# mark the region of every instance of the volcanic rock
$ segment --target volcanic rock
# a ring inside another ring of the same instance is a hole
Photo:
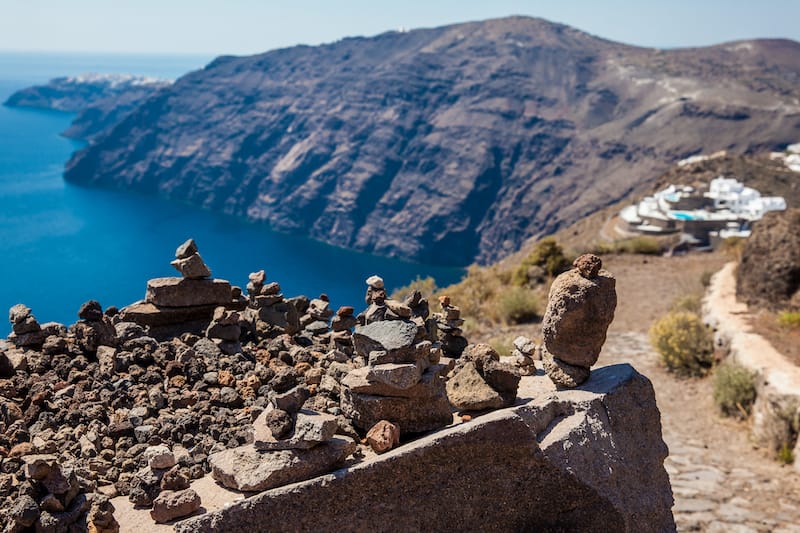
[[[586,279],[574,270],[562,274],[554,281],[550,291],[548,306],[544,316],[542,328],[545,346],[551,354],[570,364],[589,367],[595,363],[605,340],[607,329],[613,319],[616,303],[615,280],[609,273],[602,273],[594,279]]]
[[[162,523],[190,515],[199,509],[201,505],[201,498],[192,488],[179,491],[163,491],[153,502],[153,508],[150,512],[152,519],[157,523]]]
[[[309,449],[294,449],[271,451],[259,451],[252,444],[230,449],[213,454],[209,458],[213,477],[226,487],[242,491],[261,491],[315,477],[333,470],[345,460],[347,456],[354,452],[357,446],[351,439],[343,437],[334,437],[324,443]]]
[[[399,445],[400,439],[400,431],[397,426],[386,420],[382,420],[373,426],[366,434],[366,441],[376,453],[383,453]]]
[[[737,296],[750,304],[773,310],[791,309],[800,310],[800,207],[781,212],[767,213],[754,227],[751,236],[746,241],[738,268],[736,286]]]
[[[500,393],[491,387],[478,372],[473,362],[467,362],[446,384],[448,398],[451,404],[458,409],[468,411],[475,411],[489,409],[496,409],[504,406],[504,400]]]
[[[308,410],[302,410],[297,413],[293,431],[287,436],[283,438],[276,438],[273,433],[272,427],[269,423],[269,409],[263,412],[253,423],[254,432],[253,445],[257,450],[270,450],[307,449],[312,448],[330,439],[336,432],[338,425],[335,416]]]
[[[181,307],[230,304],[232,300],[231,286],[229,282],[217,279],[156,278],[148,281],[147,286],[146,303],[151,303],[157,306],[172,307]]]
[[[533,400],[524,405],[490,413],[466,423],[447,428],[332,474],[250,497],[221,510],[176,524],[177,533],[212,532],[214,527],[234,531],[270,528],[275,531],[312,530],[321,523],[332,530],[419,531],[433,524],[445,524],[448,530],[473,530],[477,525],[499,531],[571,531],[636,533],[646,531],[676,531],[671,509],[673,502],[669,479],[662,463],[669,453],[661,437],[659,415],[651,383],[626,364],[595,369],[586,389],[555,391],[549,381],[530,377]],[[521,487],[536,495],[537,506],[509,504],[508,497]],[[381,523],[376,526],[375,517],[363,509],[381,508]],[[336,505],[318,505],[333,500]],[[433,505],[418,505],[421,500]]]

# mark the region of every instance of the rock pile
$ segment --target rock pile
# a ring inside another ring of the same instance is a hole
[[[48,335],[48,332],[42,329],[39,323],[31,313],[31,309],[22,304],[18,304],[9,309],[9,319],[12,325],[12,333],[9,337],[9,341],[19,347],[30,347],[41,346],[44,342]]]
[[[220,306],[215,309],[212,319],[205,333],[206,337],[213,340],[224,354],[231,355],[241,352],[242,348],[240,341],[241,334],[240,315],[238,311],[232,311],[228,310],[224,307]]]
[[[551,286],[548,304],[542,323],[543,343],[541,350],[545,371],[553,382],[564,387],[576,387],[588,379],[591,367],[597,360],[606,338],[606,332],[613,319],[617,301],[615,287],[615,279],[611,273],[601,269],[602,263],[599,257],[591,254],[583,254],[572,263],[575,268],[558,276]]]
[[[540,352],[535,343],[530,339],[524,336],[519,336],[513,341],[514,349],[512,353],[514,364],[518,369],[521,375],[534,375],[536,371],[534,361],[541,358]]]
[[[447,394],[451,404],[458,409],[464,411],[477,411],[507,407],[514,404],[521,376],[513,365],[499,362],[499,354],[488,344],[472,344],[467,346],[446,385]]]
[[[369,277],[366,281],[368,287],[365,296],[365,301],[368,307],[358,318],[360,324],[365,325],[384,320],[397,320],[410,319],[412,316],[412,311],[409,306],[396,300],[387,298],[387,295],[383,279],[376,275]]]
[[[6,520],[3,532],[42,531],[85,531],[89,530],[106,533],[115,533],[119,531],[119,525],[113,517],[114,507],[105,496],[93,493],[95,486],[89,474],[74,462],[61,465],[57,456],[52,454],[29,454],[15,461],[21,463],[21,468],[16,476],[6,472],[6,464],[0,474],[0,490],[5,498],[13,490],[18,495],[9,506],[3,505]]]
[[[253,337],[263,338],[268,337],[275,337],[281,334],[295,335],[300,329],[299,315],[295,305],[286,301],[277,282],[266,283],[266,275],[264,270],[249,274],[249,281],[247,285],[248,300],[247,317],[252,326]]]
[[[444,388],[444,376],[449,369],[449,364],[441,364],[441,347],[425,338],[427,333],[424,327],[411,320],[396,319],[375,321],[355,328],[353,339],[356,354],[367,362],[366,366],[349,371],[342,380],[341,405],[344,415],[350,419],[356,427],[366,431],[382,420],[386,420],[398,426],[402,434],[417,433],[431,430],[451,424],[452,414]]]
[[[152,508],[151,515],[156,522],[165,522],[192,514],[199,508],[201,503],[200,498],[194,490],[190,489],[190,474],[186,468],[179,465],[173,452],[165,445],[148,446],[142,453],[140,460],[144,464],[135,474],[130,484],[129,500],[138,507]]]
[[[149,280],[147,284],[145,300],[128,306],[121,310],[121,320],[136,323],[143,327],[149,328],[149,334],[159,340],[165,340],[187,332],[202,335],[208,326],[217,307],[222,306],[230,310],[243,310],[247,304],[242,296],[240,287],[232,287],[228,281],[210,278],[211,272],[201,257],[193,239],[189,239],[176,249],[175,259],[171,264],[181,273],[182,277],[166,277]]]
[[[341,464],[357,447],[355,442],[347,437],[335,436],[340,427],[335,416],[302,408],[311,394],[305,386],[297,386],[285,392],[272,394],[269,406],[253,422],[253,443],[213,454],[209,458],[214,478],[227,487],[243,491],[260,491],[303,480],[331,471]]]
[[[449,296],[441,296],[439,299],[442,311],[441,313],[434,313],[433,317],[438,331],[443,333],[439,338],[444,354],[449,357],[456,358],[460,357],[468,343],[467,339],[463,336],[462,328],[464,321],[461,317],[461,312],[459,307],[452,305]]]

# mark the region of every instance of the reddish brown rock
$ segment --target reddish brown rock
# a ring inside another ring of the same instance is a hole
[[[153,508],[150,513],[151,516],[155,522],[162,523],[190,515],[200,508],[201,502],[199,495],[192,489],[186,489],[179,491],[163,491],[153,502]]]
[[[399,444],[400,438],[400,429],[394,424],[385,420],[381,420],[368,431],[366,437],[367,442],[376,453],[383,453],[393,448]]]

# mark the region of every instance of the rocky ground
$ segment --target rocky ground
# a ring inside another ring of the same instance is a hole
[[[719,416],[712,400],[712,378],[696,379],[679,379],[665,370],[648,341],[647,332],[654,319],[667,311],[674,300],[686,294],[702,290],[700,278],[704,272],[718,269],[728,259],[720,254],[695,254],[673,258],[632,256],[607,256],[604,267],[616,275],[619,305],[598,365],[629,362],[653,382],[662,419],[663,436],[670,450],[666,465],[672,483],[675,500],[674,513],[679,531],[728,532],[800,532],[800,479],[794,466],[781,464],[766,451],[755,447],[750,440],[748,423]],[[510,339],[520,334],[534,336],[539,326],[510,327],[501,334]],[[497,338],[499,332],[493,332],[489,337]]]

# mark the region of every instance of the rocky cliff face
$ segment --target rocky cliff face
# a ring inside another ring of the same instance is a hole
[[[88,74],[83,76],[54,78],[45,85],[26,88],[11,95],[4,104],[8,106],[42,108],[77,113],[77,116],[71,125],[63,134],[67,137],[88,140],[117,123],[128,113],[159,89],[168,86],[172,81],[129,75]]]
[[[514,250],[527,238],[555,230],[650,184],[674,161],[694,153],[725,149],[740,153],[795,142],[800,124],[800,44],[789,41],[749,41],[706,48],[664,51],[638,48],[602,40],[568,27],[536,19],[518,17],[352,39],[316,47],[300,46],[248,57],[222,57],[155,94],[70,160],[65,177],[74,182],[148,192],[268,223],[276,229],[303,234],[340,246],[423,261],[456,264],[493,260]]]

